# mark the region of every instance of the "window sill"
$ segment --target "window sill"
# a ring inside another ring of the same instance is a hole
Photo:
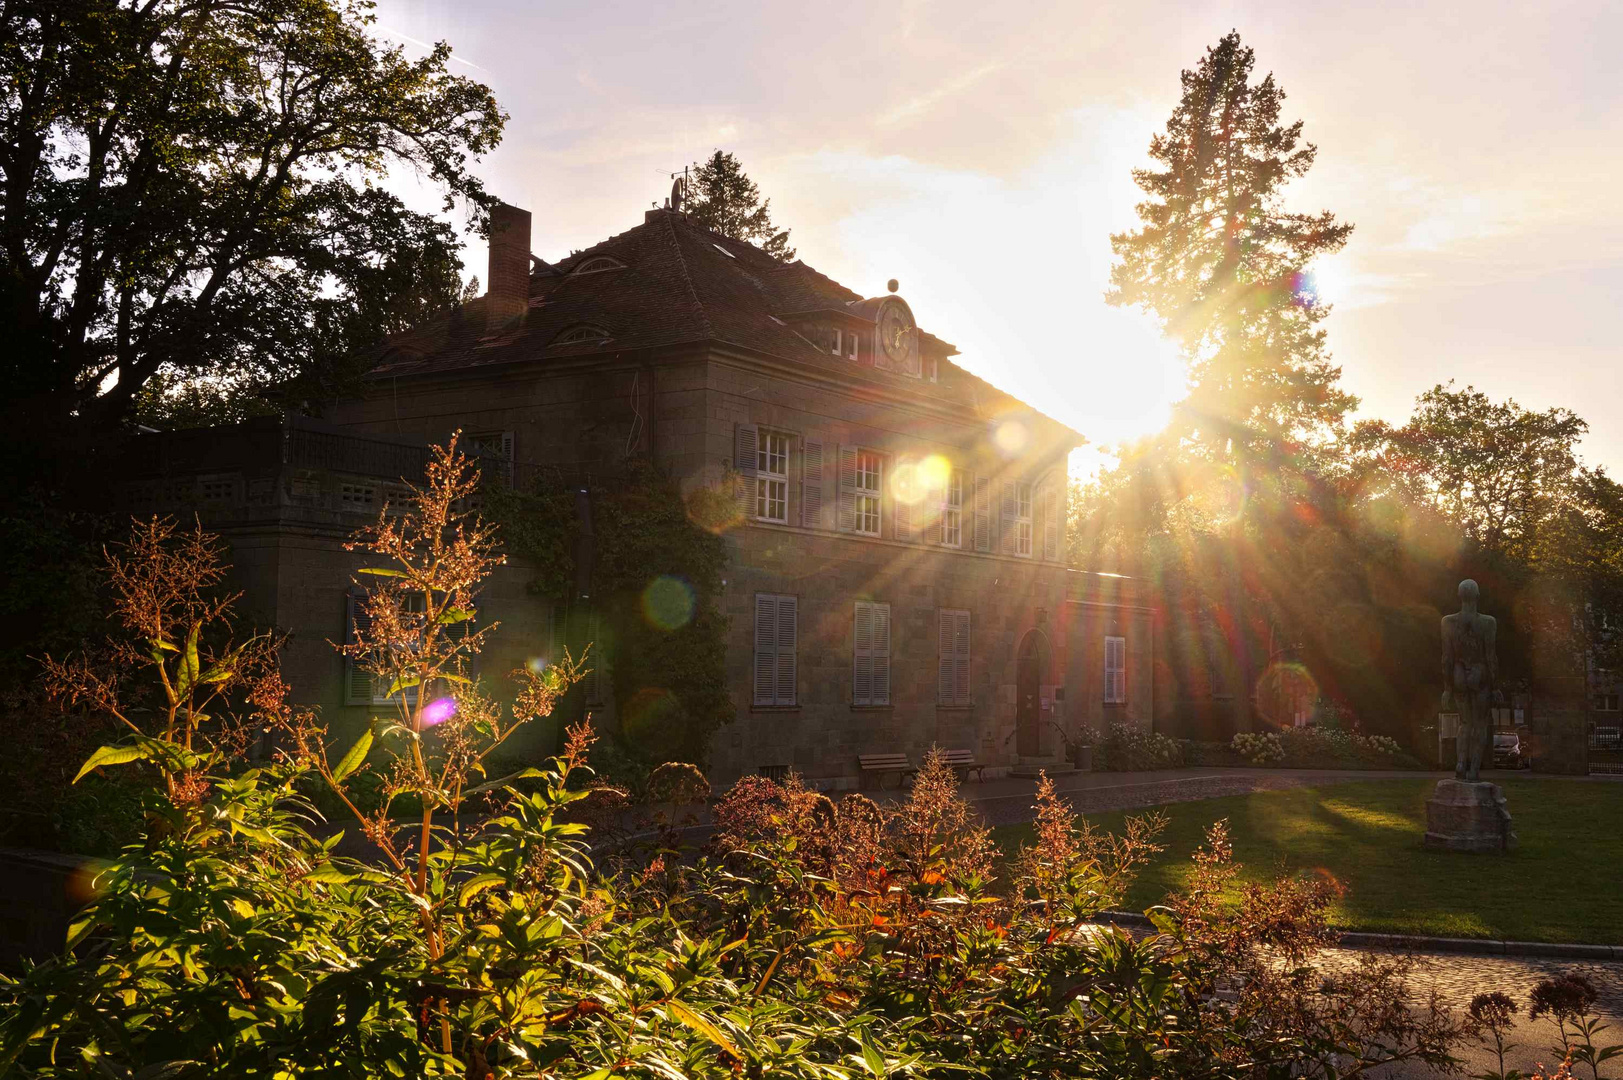
[[[796,705],[752,705],[749,710],[752,713],[786,713],[799,712],[802,706]]]
[[[865,705],[852,703],[849,707],[851,711],[858,712],[866,712],[889,711],[894,709],[894,704],[875,704]]]
[[[966,703],[958,703],[950,704],[938,702],[936,706],[938,711],[948,711],[963,712],[972,710],[976,707],[974,702]]]

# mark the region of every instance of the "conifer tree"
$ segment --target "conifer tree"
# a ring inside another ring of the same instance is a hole
[[[1140,228],[1111,237],[1116,256],[1108,302],[1151,311],[1187,354],[1192,392],[1182,411],[1184,434],[1215,445],[1308,437],[1334,427],[1357,401],[1338,387],[1340,369],[1331,363],[1320,324],[1330,309],[1317,296],[1308,271],[1313,258],[1340,250],[1353,229],[1330,213],[1304,214],[1285,211],[1281,192],[1288,182],[1309,172],[1317,147],[1302,140],[1302,121],[1280,124],[1281,106],[1286,96],[1271,74],[1253,84],[1254,54],[1232,30],[1191,70],[1182,71],[1182,96],[1163,133],[1153,136],[1149,153],[1158,166],[1134,171],[1134,181],[1149,197],[1137,207]]]
[[[745,174],[739,161],[733,154],[718,149],[703,163],[693,165],[689,179],[689,193],[685,208],[690,218],[704,227],[728,237],[758,244],[764,251],[782,261],[794,260],[796,253],[788,244],[789,230],[778,230],[771,220],[769,210],[770,200],[761,198],[758,186]]]

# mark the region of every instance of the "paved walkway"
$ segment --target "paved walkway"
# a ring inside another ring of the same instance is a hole
[[[1517,1025],[1508,1040],[1519,1045],[1506,1056],[1506,1067],[1528,1072],[1539,1062],[1552,1070],[1561,1058],[1549,1050],[1560,1038],[1548,1017],[1533,1021],[1528,1018],[1529,997],[1536,983],[1561,974],[1580,973],[1589,978],[1601,995],[1594,1009],[1609,1026],[1599,1039],[1600,1046],[1623,1042],[1623,963],[1439,954],[1416,954],[1417,965],[1412,977],[1412,987],[1422,996],[1435,989],[1445,1004],[1462,1012],[1475,994],[1496,991],[1510,995],[1519,1006]],[[1469,1044],[1455,1051],[1466,1062],[1465,1075],[1478,1074],[1498,1067],[1491,1050]],[[1356,962],[1356,950],[1330,949],[1323,959],[1327,967]],[[1432,1071],[1416,1066],[1387,1070],[1387,1075],[1406,1078],[1433,1076]],[[1602,1077],[1621,1075],[1615,1058],[1609,1069],[1602,1067]],[[1581,1068],[1575,1075],[1587,1077],[1589,1072]]]

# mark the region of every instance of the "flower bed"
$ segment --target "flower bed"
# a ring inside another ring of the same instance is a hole
[[[1388,736],[1359,734],[1341,729],[1306,727],[1288,729],[1278,732],[1244,732],[1235,735],[1229,746],[1251,766],[1299,768],[1422,768],[1422,764]]]

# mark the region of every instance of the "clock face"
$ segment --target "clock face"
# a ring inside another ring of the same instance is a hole
[[[911,370],[910,360],[916,349],[916,329],[910,312],[904,304],[897,302],[887,302],[882,308],[878,326],[880,343],[886,355],[898,370]]]

